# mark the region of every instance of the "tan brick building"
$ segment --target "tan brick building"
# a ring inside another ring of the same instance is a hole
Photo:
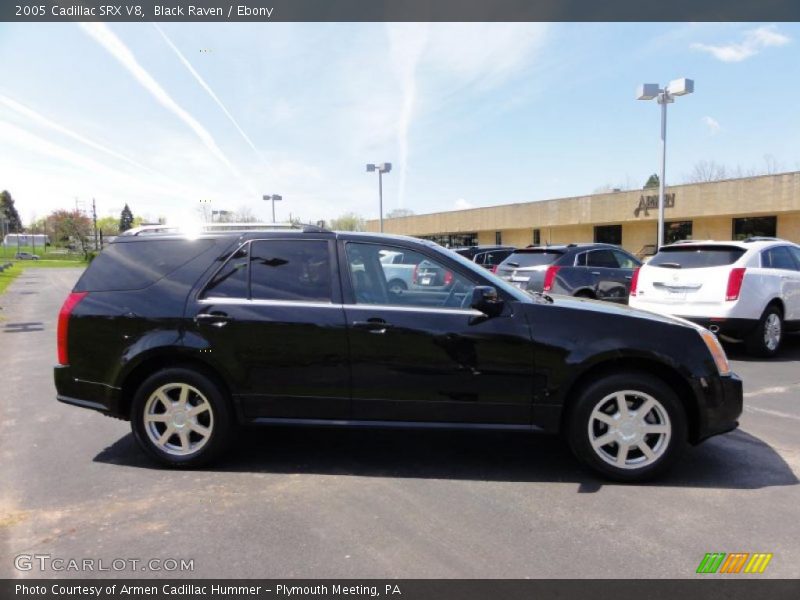
[[[658,189],[647,189],[615,192],[428,214],[384,220],[384,232],[430,238],[446,246],[499,243],[521,247],[534,243],[545,244],[602,241],[619,244],[633,253],[644,253],[656,242]],[[708,183],[667,186],[665,212],[666,240],[689,239],[727,240],[755,235],[770,235],[800,242],[800,171],[780,174],[726,180]],[[379,231],[378,220],[367,222],[368,231]]]

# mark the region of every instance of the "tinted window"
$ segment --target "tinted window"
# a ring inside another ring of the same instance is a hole
[[[764,250],[761,255],[762,268],[769,268],[791,270],[795,270],[796,267],[788,249],[785,245]]]
[[[94,259],[76,287],[76,291],[102,291],[143,289],[179,268],[212,246],[214,242],[210,240],[158,240],[148,239],[128,242],[120,242],[111,244]]]
[[[247,244],[238,249],[215,275],[205,289],[202,296],[205,297],[215,297],[248,298],[248,274],[247,269],[248,265],[247,250]]]
[[[772,216],[760,217],[738,218],[733,219],[733,227],[732,238],[735,240],[741,240],[753,236],[775,237],[777,229],[777,217]]]
[[[606,226],[594,226],[594,241],[597,243],[604,243],[616,245],[622,245],[622,225],[608,225]]]
[[[563,253],[559,251],[537,251],[515,252],[501,263],[501,267],[512,268],[529,267],[533,266],[548,265],[552,263],[562,256]]]
[[[331,302],[331,282],[328,243],[324,241],[269,240],[252,242],[250,252],[250,275],[251,299]]]
[[[484,258],[479,264],[486,266],[493,266],[499,264],[513,252],[509,250],[500,250],[489,252],[484,254]]]
[[[792,255],[795,261],[797,270],[800,270],[800,248],[794,247],[789,247],[789,251]]]
[[[723,266],[733,264],[746,252],[741,248],[730,246],[676,246],[664,248],[648,262],[649,265],[679,268],[697,268]]]
[[[615,268],[619,267],[614,255],[611,250],[595,250],[587,253],[587,266],[592,267]]]

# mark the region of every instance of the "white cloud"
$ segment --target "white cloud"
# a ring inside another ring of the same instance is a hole
[[[763,48],[782,46],[790,43],[791,38],[777,31],[774,25],[764,26],[744,32],[744,38],[741,42],[722,45],[712,45],[697,43],[690,45],[694,49],[699,50],[710,54],[719,60],[725,62],[741,62],[759,53]]]
[[[235,176],[253,195],[257,193],[253,187],[244,179],[239,171],[223,152],[207,129],[173,99],[163,87],[141,66],[132,52],[104,23],[93,22],[91,23],[80,23],[80,27],[92,38],[109,52],[157,101],[174,114],[194,132],[217,159],[227,166]]]
[[[712,117],[708,116],[703,116],[702,121],[706,126],[711,134],[714,135],[720,132],[721,127],[718,121]]]
[[[171,40],[157,24],[153,22],[153,26],[176,55],[180,61],[200,85],[214,101],[234,126],[246,142],[261,159],[264,160],[259,151],[248,135],[245,133],[236,120],[212,89],[195,69],[184,55],[174,44]]]
[[[473,204],[463,198],[460,198],[456,200],[454,208],[456,210],[463,210],[473,208]]]

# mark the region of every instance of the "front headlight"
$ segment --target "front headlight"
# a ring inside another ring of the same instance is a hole
[[[714,360],[720,375],[728,375],[731,373],[730,366],[728,362],[726,354],[721,344],[715,335],[707,329],[698,329],[698,332],[705,343]]]

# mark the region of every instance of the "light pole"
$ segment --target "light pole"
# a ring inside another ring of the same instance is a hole
[[[666,152],[667,105],[674,102],[674,97],[694,93],[694,80],[685,78],[681,78],[670,82],[665,88],[660,88],[658,84],[643,84],[638,87],[637,94],[637,100],[651,100],[655,98],[661,107],[661,170],[659,180],[657,251],[663,245],[664,237],[665,180]]]
[[[263,195],[262,198],[263,200],[272,202],[272,223],[276,223],[275,204],[276,201],[281,201],[283,196],[274,194],[272,195]]]
[[[371,163],[366,165],[366,172],[372,172],[377,171],[379,176],[379,208],[380,214],[379,218],[380,224],[380,232],[383,233],[383,214],[382,191],[382,175],[391,171],[392,163],[383,163],[375,164]]]

